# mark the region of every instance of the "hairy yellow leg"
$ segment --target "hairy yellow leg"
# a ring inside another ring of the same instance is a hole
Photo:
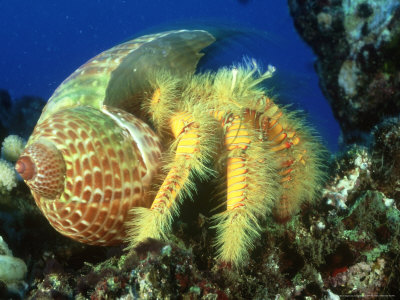
[[[310,182],[316,182],[310,177],[316,174],[316,164],[317,158],[312,159],[308,154],[306,148],[311,148],[316,147],[316,143],[305,146],[299,135],[289,124],[294,122],[287,119],[277,105],[274,104],[270,99],[266,99],[266,108],[264,113],[260,118],[259,126],[266,140],[270,142],[271,146],[271,151],[275,152],[280,163],[278,167],[282,192],[281,196],[276,202],[274,209],[274,214],[275,220],[281,223],[286,223],[297,210],[298,210],[302,200],[301,194],[308,195],[303,191],[307,190],[312,191],[313,186],[307,187],[307,179]],[[307,155],[309,159],[307,164],[305,158]]]
[[[248,189],[247,176],[248,173],[246,151],[251,143],[251,136],[246,124],[242,122],[239,116],[232,117],[231,125],[227,126],[225,137],[225,144],[227,149],[230,154],[227,161],[227,209],[228,211],[245,205],[244,202],[247,198],[247,187]]]
[[[199,126],[193,119],[192,115],[188,113],[177,113],[171,118],[170,123],[171,130],[177,141],[174,161],[168,166],[169,170],[167,176],[159,189],[150,209],[144,208],[138,208],[134,209],[135,217],[129,233],[130,245],[133,246],[149,237],[160,239],[165,239],[167,234],[171,228],[172,217],[178,214],[178,200],[183,191],[189,194],[189,190],[193,185],[190,180],[190,171],[199,164],[198,160],[201,158],[200,151],[200,139]]]
[[[266,202],[270,201],[268,194],[269,185],[268,180],[268,168],[264,168],[266,157],[261,142],[255,138],[256,135],[253,126],[254,120],[238,116],[232,116],[222,122],[225,128],[225,145],[228,153],[227,166],[227,210],[217,216],[217,233],[218,259],[221,261],[231,263],[236,266],[247,259],[249,251],[253,246],[254,239],[259,235],[260,227],[258,223],[259,217],[265,215],[268,206]],[[217,119],[221,114],[215,113]]]
[[[170,209],[173,205],[177,196],[187,182],[190,173],[192,162],[196,159],[195,155],[199,152],[199,144],[200,142],[198,125],[193,120],[191,114],[187,113],[181,113],[174,116],[171,120],[171,126],[172,132],[175,138],[178,139],[178,142],[175,154],[175,159],[154,200],[150,209],[155,210],[159,210],[162,214],[165,209]]]

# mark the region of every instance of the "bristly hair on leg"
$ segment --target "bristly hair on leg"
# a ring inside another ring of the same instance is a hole
[[[144,102],[143,100],[142,109],[149,115],[159,134],[165,134],[165,132],[169,130],[169,119],[176,109],[177,106],[181,100],[180,93],[183,87],[183,79],[175,76],[166,70],[161,70],[149,78],[152,92],[146,96]]]

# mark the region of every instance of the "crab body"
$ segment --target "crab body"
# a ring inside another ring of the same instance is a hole
[[[117,46],[100,54],[81,67],[62,83],[48,102],[24,152],[15,167],[29,186],[37,204],[54,228],[63,234],[82,242],[101,245],[119,244],[124,238],[132,248],[147,238],[167,239],[173,218],[179,215],[179,205],[184,193],[190,195],[195,188],[195,179],[224,178],[226,210],[215,217],[217,232],[218,259],[238,266],[246,260],[255,240],[261,234],[261,221],[271,211],[279,221],[285,221],[299,209],[301,203],[314,200],[318,191],[323,173],[321,167],[323,150],[313,133],[296,114],[278,106],[259,84],[273,74],[273,67],[262,73],[255,62],[202,74],[194,74],[201,50],[215,40],[211,34],[200,30],[180,30],[142,37]],[[153,184],[156,173],[162,176],[162,182],[156,189]],[[169,146],[162,149],[160,139]]]

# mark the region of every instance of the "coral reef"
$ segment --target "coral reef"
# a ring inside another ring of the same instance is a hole
[[[38,223],[36,230],[41,231],[35,239],[27,236],[25,241],[13,249],[26,249],[17,255],[29,263],[28,280],[29,287],[24,297],[31,299],[73,298],[78,299],[162,299],[167,298],[202,299],[276,299],[313,297],[317,299],[366,295],[373,297],[384,295],[400,296],[397,284],[400,277],[399,255],[400,251],[400,213],[394,200],[378,190],[374,174],[372,154],[369,149],[355,146],[347,151],[339,154],[332,159],[331,166],[333,173],[326,186],[321,200],[313,206],[304,206],[300,214],[284,225],[276,224],[271,217],[262,225],[265,230],[246,264],[237,271],[228,265],[216,263],[212,243],[215,231],[209,228],[212,223],[208,209],[187,204],[182,207],[182,218],[174,225],[173,232],[176,237],[171,243],[148,239],[129,252],[125,252],[119,247],[106,248],[82,245],[60,236],[46,222]],[[45,242],[39,236],[48,236]],[[41,218],[37,212],[34,218]],[[27,230],[32,233],[33,227]]]
[[[305,41],[312,47],[318,58],[315,66],[320,78],[320,85],[331,106],[343,132],[343,153],[336,154],[331,166],[332,176],[323,193],[323,201],[318,210],[318,221],[313,228],[320,236],[315,245],[319,245],[330,233],[323,250],[312,251],[321,263],[317,269],[321,270],[323,284],[330,298],[345,296],[398,296],[400,292],[395,282],[399,280],[400,266],[398,262],[400,247],[398,240],[400,232],[399,220],[400,172],[400,144],[399,140],[400,86],[399,44],[400,36],[400,3],[394,0],[382,1],[340,1],[288,0],[296,28]],[[307,239],[303,239],[302,244],[307,249]],[[363,144],[363,148],[354,144]]]
[[[0,196],[4,197],[5,195],[10,193],[11,190],[17,186],[18,181],[17,174],[14,169],[13,163],[17,160],[19,156],[22,152],[25,145],[25,141],[20,137],[16,135],[10,135],[3,141],[1,151],[1,156],[4,158],[0,158]]]
[[[0,237],[0,282],[4,283],[7,291],[2,291],[0,287],[0,296],[11,295],[15,294],[22,297],[28,285],[22,280],[25,278],[27,271],[27,267],[23,260],[20,259],[13,256],[12,252],[1,236]]]
[[[344,142],[364,141],[364,137],[357,132],[367,132],[389,115],[394,116],[400,114],[400,53],[398,45],[400,38],[400,3],[396,0],[385,0],[371,1],[367,0],[345,1],[289,0],[290,11],[293,17],[295,26],[302,37],[312,48],[318,57],[315,67],[319,75],[321,88],[330,103],[334,113],[343,131]]]
[[[25,147],[26,141],[17,135],[9,135],[9,136],[5,138],[2,144],[1,153],[2,157],[7,160],[12,162],[16,162]]]
[[[344,289],[346,294],[350,293],[354,293],[367,295],[377,295],[382,287],[382,283],[386,282],[382,279],[384,278],[385,260],[380,258],[379,258],[372,262],[362,262],[355,264],[343,272],[338,273],[336,276],[330,278],[329,281],[333,288]]]
[[[384,121],[375,128],[373,132],[372,155],[372,162],[374,171],[372,175],[377,184],[377,188],[390,197],[397,199],[397,204],[400,208],[400,119],[396,118],[391,118]]]
[[[303,205],[300,214],[284,225],[275,223],[271,216],[262,225],[264,231],[246,263],[238,271],[215,261],[212,241],[216,233],[211,227],[212,222],[209,207],[214,207],[212,192],[208,188],[203,193],[200,188],[198,197],[204,200],[205,208],[188,203],[182,207],[181,218],[173,225],[174,241],[167,243],[148,239],[127,253],[120,247],[102,247],[86,246],[63,237],[53,230],[38,210],[27,188],[21,184],[0,198],[0,234],[6,239],[16,256],[25,261],[28,268],[25,283],[16,288],[3,288],[0,297],[8,297],[34,299],[115,299],[149,299],[172,298],[205,299],[232,299],[301,298],[308,297],[334,299],[341,296],[380,295],[400,296],[397,284],[400,277],[399,255],[400,251],[400,214],[396,200],[388,196],[395,189],[385,184],[384,176],[395,176],[395,148],[386,141],[397,142],[393,135],[398,131],[398,121],[392,120],[387,125],[375,128],[375,142],[368,148],[355,146],[333,157],[330,163],[331,176],[324,189],[322,198],[313,205]],[[389,173],[381,172],[382,160],[384,166],[394,165]]]
[[[27,139],[31,133],[38,119],[45,104],[46,104],[45,100],[39,97],[31,96],[26,96],[16,99],[12,99],[8,92],[0,89],[0,141],[3,141],[8,135],[15,134],[20,136],[25,139]]]
[[[276,224],[271,218],[264,223],[266,230],[247,264],[239,270],[233,270],[230,266],[215,264],[211,242],[214,232],[208,229],[209,218],[197,213],[197,218],[193,218],[193,206],[184,207],[182,214],[185,218],[175,226],[174,231],[177,237],[172,244],[153,240],[147,240],[128,253],[121,252],[121,248],[88,248],[79,250],[67,244],[61,247],[68,252],[58,250],[52,245],[46,245],[46,255],[36,259],[30,272],[30,285],[26,298],[31,299],[71,298],[80,299],[136,299],[162,299],[167,298],[202,299],[276,299],[313,297],[319,299],[327,297],[370,295],[400,295],[396,284],[400,276],[400,266],[398,262],[400,213],[394,203],[380,192],[373,189],[369,154],[363,149],[354,148],[336,159],[332,164],[337,166],[337,171],[328,184],[322,201],[314,207],[303,209],[301,214],[285,225]],[[332,192],[347,189],[346,208],[334,205],[330,200]],[[347,179],[358,173],[355,184],[342,185]],[[86,253],[93,253],[97,250],[97,256],[90,259]],[[62,240],[58,247],[68,241]]]
[[[0,159],[0,195],[9,192],[14,188],[17,186],[17,177],[14,168],[11,163],[10,163],[3,159]]]
[[[11,97],[7,91],[5,90],[0,89],[0,140],[1,140],[8,135],[8,130],[7,125],[5,121],[8,117],[12,103]]]

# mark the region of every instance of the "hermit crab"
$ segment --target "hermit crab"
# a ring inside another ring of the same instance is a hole
[[[96,245],[115,245],[125,241],[132,247],[148,238],[167,239],[173,219],[178,217],[180,201],[195,190],[197,179],[219,178],[225,187],[224,212],[215,215],[217,259],[237,266],[244,262],[262,230],[262,222],[268,214],[273,214],[278,221],[285,221],[298,211],[302,203],[315,200],[323,175],[321,164],[323,150],[314,133],[295,113],[278,106],[261,84],[272,75],[274,68],[270,67],[263,73],[254,60],[212,72],[196,73],[196,66],[202,55],[201,51],[216,40],[211,33],[201,30],[177,30],[135,38],[101,53],[79,68],[60,85],[49,100],[22,154],[16,164],[16,169],[30,188],[37,205],[55,229],[64,235],[81,242]]]

